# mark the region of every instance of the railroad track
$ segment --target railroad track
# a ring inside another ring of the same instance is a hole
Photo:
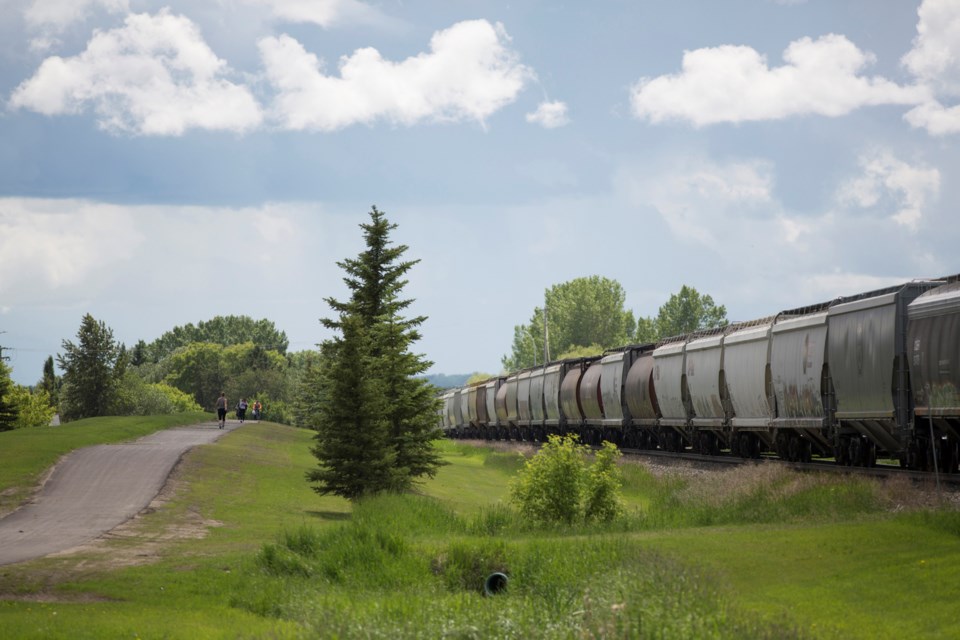
[[[960,474],[948,474],[902,469],[897,465],[881,464],[871,467],[863,467],[839,465],[829,460],[817,460],[806,463],[785,461],[774,457],[762,457],[758,459],[742,458],[727,454],[717,455],[706,455],[686,452],[680,453],[640,449],[620,449],[626,455],[654,458],[659,461],[670,460],[718,466],[739,466],[753,464],[775,464],[784,465],[792,469],[805,472],[818,472],[865,476],[879,478],[891,478],[896,477],[908,479],[916,482],[937,483],[954,487],[960,486]]]
[[[960,474],[947,474],[903,469],[897,465],[881,464],[871,467],[863,467],[838,465],[831,460],[817,460],[806,463],[786,461],[772,456],[763,456],[759,458],[743,458],[729,454],[707,455],[690,452],[681,453],[647,449],[621,448],[624,455],[654,459],[660,462],[692,463],[704,466],[725,467],[762,464],[773,464],[784,465],[797,471],[830,473],[881,478],[903,478],[919,483],[938,484],[955,488],[960,487]],[[528,441],[476,439],[478,440],[462,440],[480,446],[489,445],[494,442],[507,444],[520,448],[538,448],[541,443]]]

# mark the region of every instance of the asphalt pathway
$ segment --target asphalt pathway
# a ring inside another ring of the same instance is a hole
[[[129,443],[93,446],[73,451],[58,464],[38,495],[29,503],[0,520],[0,566],[40,557],[87,543],[131,518],[148,505],[159,493],[173,468],[184,453],[196,445],[211,443],[241,424],[228,422],[223,431],[213,422],[164,430]]]

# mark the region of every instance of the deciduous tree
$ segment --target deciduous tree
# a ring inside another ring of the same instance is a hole
[[[626,344],[633,339],[636,323],[632,312],[625,309],[625,291],[618,281],[599,276],[591,276],[576,279],[553,286],[544,293],[547,308],[548,336],[551,357],[583,347],[597,345],[602,349]],[[511,353],[502,358],[505,370],[513,370],[543,362],[544,319],[542,307],[536,307],[529,323],[515,327]]]
[[[716,304],[710,295],[702,295],[694,288],[683,285],[678,293],[672,295],[666,303],[661,306],[656,319],[644,318],[639,319],[637,331],[638,341],[653,342],[659,339],[685,334],[700,330],[724,326],[728,323],[725,306]]]

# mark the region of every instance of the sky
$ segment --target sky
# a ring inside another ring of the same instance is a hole
[[[516,325],[527,323],[549,286],[596,274],[618,281],[635,316],[650,316],[685,284],[712,296],[736,322],[910,280],[960,273],[960,154],[960,0],[673,0],[518,1],[198,0],[0,0],[0,341],[17,382],[31,385],[41,378],[43,361],[75,337],[86,312],[107,324],[121,343],[150,342],[176,326],[234,314],[268,319],[287,334],[292,351],[311,349],[330,336],[318,319],[332,315],[324,298],[348,298],[337,262],[364,250],[360,227],[374,205],[397,225],[391,239],[408,246],[410,314],[428,316],[414,349],[433,362],[430,373],[498,373]]]

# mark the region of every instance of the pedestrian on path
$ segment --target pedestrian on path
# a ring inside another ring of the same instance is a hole
[[[241,398],[241,399],[237,406],[237,416],[241,424],[243,424],[245,417],[245,413],[248,407],[248,404],[245,398]]]
[[[223,429],[225,426],[227,411],[227,399],[223,390],[216,402],[217,413],[218,415],[219,428]]]

